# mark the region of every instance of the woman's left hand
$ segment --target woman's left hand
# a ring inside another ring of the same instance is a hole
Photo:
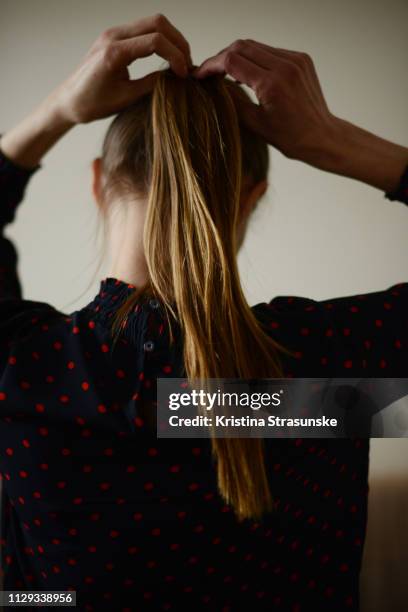
[[[155,53],[169,62],[171,69],[181,77],[185,77],[192,66],[189,43],[164,15],[158,14],[126,25],[110,28],[101,34],[92,46],[81,63],[71,76],[53,93],[63,118],[73,123],[85,123],[114,114],[130,104],[151,90],[158,73],[154,72],[140,79],[130,80],[128,66],[137,59],[149,56]]]

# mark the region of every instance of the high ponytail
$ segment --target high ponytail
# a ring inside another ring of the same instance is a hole
[[[144,140],[144,175],[148,196],[144,236],[145,253],[150,280],[142,292],[150,292],[163,303],[170,323],[176,320],[182,331],[185,373],[190,381],[204,381],[210,378],[241,378],[245,379],[283,376],[277,351],[282,348],[263,330],[244,297],[237,265],[237,230],[243,166],[243,128],[239,124],[235,107],[229,92],[230,83],[221,76],[199,81],[192,78],[180,79],[170,71],[162,71],[152,94],[139,105],[139,112],[144,109],[145,123],[138,123],[139,134],[134,133],[133,145]],[[212,437],[212,446],[217,468],[219,490],[226,502],[233,507],[239,519],[258,518],[273,507],[265,463],[262,439]],[[115,329],[119,330],[141,292],[136,291],[116,314]],[[119,163],[116,174],[127,174],[130,170]],[[108,135],[104,152],[111,154]],[[124,158],[129,163],[128,151]]]

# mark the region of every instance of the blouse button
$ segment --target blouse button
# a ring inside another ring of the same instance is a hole
[[[154,348],[154,342],[150,340],[148,341],[146,341],[143,346],[144,350],[144,351],[151,352]]]
[[[156,299],[151,299],[149,302],[151,308],[156,309],[159,307],[159,301]]]

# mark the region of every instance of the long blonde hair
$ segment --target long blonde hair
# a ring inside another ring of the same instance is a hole
[[[185,373],[189,380],[204,380],[210,378],[254,378],[283,376],[277,350],[285,350],[267,334],[247,303],[241,286],[237,264],[237,227],[239,220],[242,176],[249,178],[254,184],[266,177],[268,169],[268,149],[264,141],[240,124],[229,88],[240,86],[220,76],[199,80],[192,78],[180,79],[169,70],[163,70],[152,92],[118,115],[110,125],[103,144],[102,167],[107,190],[123,189],[148,195],[148,201],[144,233],[144,248],[150,278],[148,284],[135,290],[115,313],[112,328],[117,337],[131,311],[143,295],[152,295],[163,303],[169,322],[178,322],[182,331]],[[260,517],[272,508],[272,498],[269,486],[262,439],[212,437],[211,442],[216,465],[220,493],[240,519]]]

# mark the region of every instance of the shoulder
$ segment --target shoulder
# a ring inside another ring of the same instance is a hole
[[[280,295],[275,297],[268,302],[262,302],[251,307],[255,315],[263,324],[272,329],[277,330],[287,325],[289,329],[293,330],[296,325],[304,326],[309,324],[322,325],[329,320],[329,309],[326,304],[305,296],[291,295]]]
[[[384,375],[386,370],[390,376],[406,375],[406,360],[408,348],[408,327],[407,323],[408,301],[408,283],[398,283],[383,290],[321,300],[294,295],[278,296],[267,302],[260,303],[253,307],[254,313],[274,339],[294,352],[298,358],[299,366],[303,372],[307,364],[315,373],[331,366],[338,376],[342,372],[355,373],[360,371],[366,375]]]
[[[48,303],[38,301],[17,299],[18,298],[0,298],[0,343],[3,344],[12,342],[23,338],[31,332],[35,328],[42,325],[47,325],[52,322],[62,320],[67,316]]]
[[[290,351],[296,363],[298,360],[304,364],[307,355],[307,363],[310,367],[319,365],[319,356],[334,352],[336,348],[333,342],[329,342],[332,336],[332,327],[331,310],[324,303],[305,296],[289,295],[278,295],[268,302],[259,303],[252,307],[253,313],[266,331],[280,346]],[[290,370],[294,371],[292,365]]]
[[[39,301],[14,298],[0,298],[0,345],[23,341],[33,336],[38,332],[57,330],[62,334],[67,333],[71,336],[76,336],[80,331],[86,331],[92,335],[105,334],[108,328],[106,320],[101,318],[97,307],[93,309],[93,302],[79,309],[69,313],[62,312],[49,303]]]
[[[307,297],[294,295],[286,295],[276,296],[268,302],[262,302],[252,307],[255,313],[262,318],[271,319],[275,316],[294,318],[315,318],[316,316],[326,318],[325,313],[330,318],[349,316],[360,313],[377,315],[395,310],[401,311],[408,306],[408,282],[401,282],[385,289],[368,293],[361,293],[319,300]]]

